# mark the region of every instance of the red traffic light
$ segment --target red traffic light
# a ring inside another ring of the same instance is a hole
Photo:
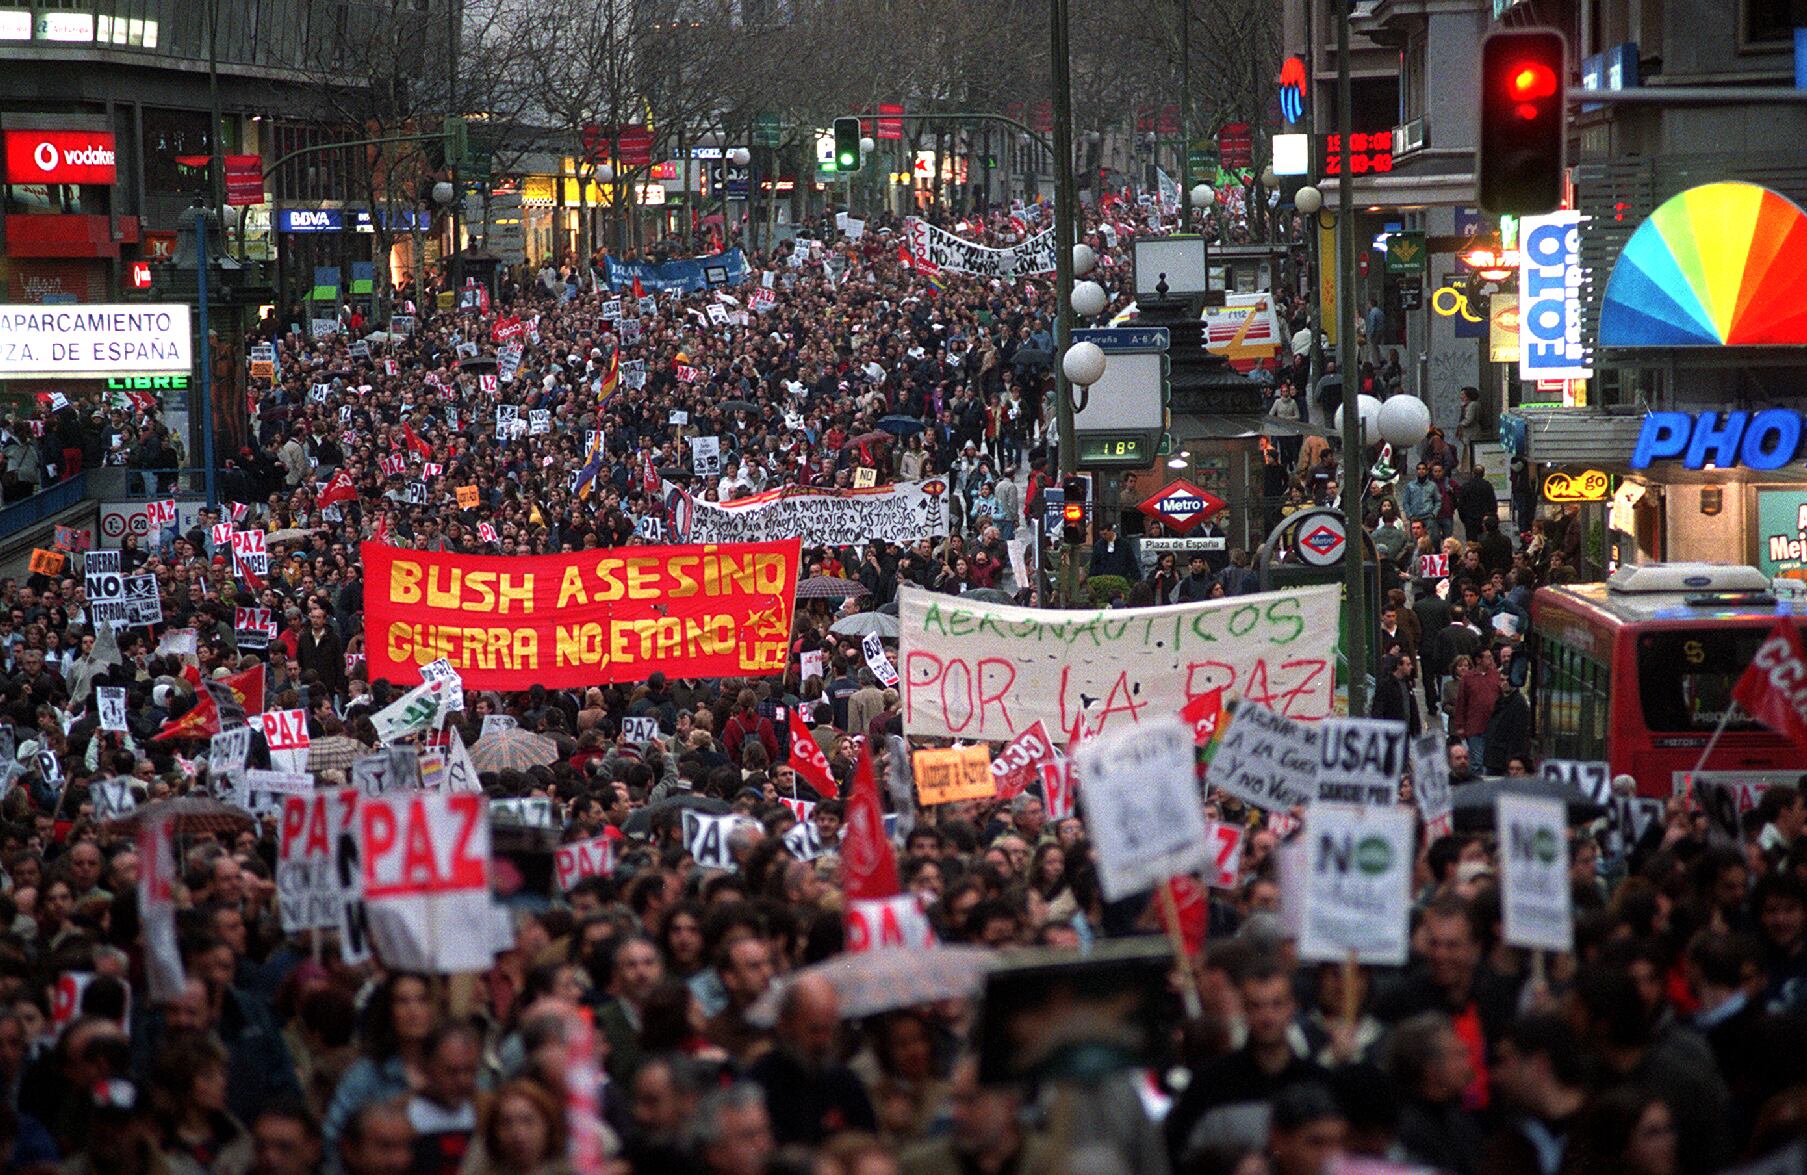
[[[1507,88],[1510,99],[1515,103],[1515,112],[1519,118],[1529,121],[1538,117],[1540,111],[1534,100],[1548,98],[1556,93],[1557,83],[1554,71],[1548,65],[1538,61],[1521,62],[1512,68],[1507,79]]]
[[[1086,506],[1083,501],[1065,501],[1062,506],[1063,516],[1063,521],[1069,523],[1083,523],[1085,518]]]
[[[1566,44],[1560,32],[1546,28],[1499,30],[1483,40],[1481,58],[1482,96],[1477,165],[1477,201],[1489,212],[1523,215],[1546,212],[1560,205],[1566,158],[1568,60]]]

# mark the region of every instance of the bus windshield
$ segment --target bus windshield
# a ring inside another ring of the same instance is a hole
[[[1732,702],[1732,690],[1767,633],[1767,628],[1729,626],[1713,629],[1652,631],[1639,634],[1637,647],[1639,692],[1646,726],[1652,732],[1712,732]],[[1761,727],[1741,713],[1727,725],[1727,730],[1753,730]]]

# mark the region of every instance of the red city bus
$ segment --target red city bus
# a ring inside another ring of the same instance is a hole
[[[1622,568],[1606,583],[1543,588],[1532,596],[1531,695],[1538,757],[1608,762],[1612,775],[1631,774],[1641,796],[1666,797],[1680,791],[1730,704],[1732,689],[1778,615],[1794,615],[1807,626],[1807,604],[1770,595],[1770,583],[1755,567],[1675,562]],[[1800,781],[1807,762],[1790,742],[1740,714],[1728,723],[1701,778],[1745,784],[1745,805],[1769,783]]]

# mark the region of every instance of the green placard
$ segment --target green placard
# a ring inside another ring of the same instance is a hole
[[[777,149],[782,143],[782,124],[779,116],[775,113],[767,113],[756,114],[752,132],[752,141],[755,146],[770,149]]]
[[[1394,231],[1387,235],[1385,261],[1386,272],[1390,274],[1417,274],[1425,271],[1427,252],[1425,234],[1422,230]]]
[[[1219,159],[1217,145],[1212,139],[1192,140],[1188,150],[1187,163],[1189,184],[1197,181],[1215,179]]]

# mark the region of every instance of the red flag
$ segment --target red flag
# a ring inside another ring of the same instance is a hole
[[[636,275],[633,279],[632,290],[633,295],[637,300],[645,298],[646,295],[640,278]]]
[[[347,472],[341,467],[326,483],[318,499],[318,504],[322,507],[330,506],[342,501],[348,501],[357,499],[357,491]]]
[[[201,679],[198,665],[192,662],[185,662],[182,667],[180,676],[196,689],[200,689]]]
[[[235,575],[244,581],[247,587],[253,592],[260,592],[266,589],[267,583],[265,579],[252,570],[249,564],[234,553],[234,565]]]
[[[412,430],[411,423],[404,422],[403,435],[408,447],[418,453],[424,458],[430,458],[434,452],[432,446]]]
[[[1798,629],[1789,617],[1781,617],[1763,641],[1733,691],[1733,700],[1761,724],[1802,746],[1807,746],[1807,657],[1804,653]]]
[[[266,692],[265,665],[260,662],[249,669],[228,676],[220,680],[232,693],[248,715],[260,714],[264,711]]]
[[[838,790],[828,762],[815,738],[803,721],[797,708],[792,707],[789,714],[790,740],[789,764],[805,782],[815,789],[824,800],[838,797]]]
[[[900,892],[899,876],[893,847],[885,836],[882,810],[869,752],[862,749],[845,813],[845,826],[841,849],[843,887],[846,900],[888,898]]]
[[[218,707],[211,695],[203,693],[195,706],[179,717],[166,722],[162,729],[152,737],[152,741],[187,738],[208,738],[220,731]]]
[[[1189,958],[1195,957],[1204,949],[1208,930],[1208,905],[1207,890],[1191,875],[1173,877],[1166,883],[1174,899],[1171,907],[1165,902],[1156,903],[1163,928],[1168,926],[1170,909],[1176,914],[1183,945]]]
[[[388,531],[388,514],[380,514],[371,529],[370,540],[380,544],[385,543]]]
[[[1222,689],[1218,688],[1193,697],[1182,710],[1180,717],[1194,730],[1195,746],[1204,747],[1214,742],[1219,732],[1223,718]]]
[[[642,478],[644,491],[648,494],[656,496],[660,494],[661,480],[654,465],[651,452],[647,451],[644,455],[644,461]]]

